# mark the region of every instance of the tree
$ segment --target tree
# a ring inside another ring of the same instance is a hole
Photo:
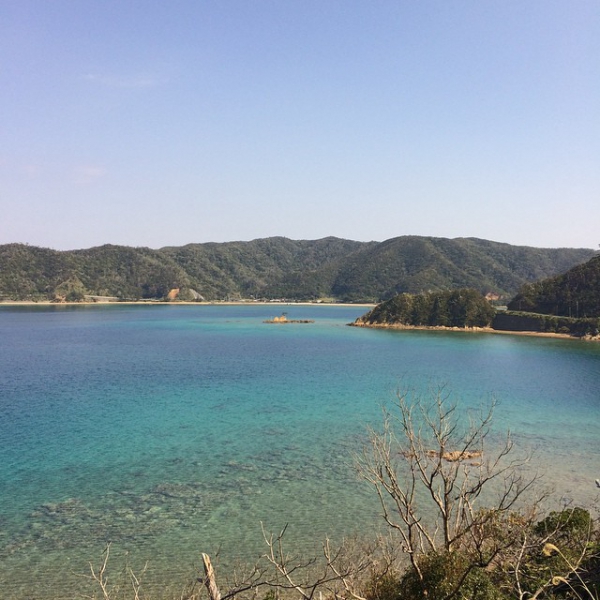
[[[428,324],[432,326],[440,326],[445,327],[450,325],[448,311],[447,294],[440,293],[442,294],[437,294],[433,297],[432,308],[429,316],[429,320]]]
[[[559,598],[583,600],[597,600],[600,596],[600,543],[593,519],[588,511],[578,507],[569,507],[559,511],[553,511],[540,521],[522,531],[514,553],[502,564],[497,573],[498,582],[508,591],[511,597],[520,600],[536,600],[544,598]]]
[[[471,583],[475,572],[487,568],[513,545],[516,538],[512,531],[532,522],[541,497],[531,502],[526,517],[514,518],[514,511],[532,490],[538,478],[536,474],[524,475],[528,457],[514,457],[510,434],[492,451],[487,443],[495,404],[462,418],[448,393],[442,388],[435,390],[430,402],[411,392],[398,393],[395,412],[386,411],[382,431],[370,430],[370,444],[358,460],[359,473],[376,489],[386,524],[399,535],[410,563],[411,584],[425,598],[456,598],[461,588]],[[446,579],[442,595],[433,592],[429,569],[432,564],[439,568],[441,557],[451,564],[454,573],[450,587]],[[493,532],[501,528],[503,536]]]

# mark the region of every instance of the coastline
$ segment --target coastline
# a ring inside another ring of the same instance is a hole
[[[236,301],[169,301],[154,300],[124,301],[92,301],[70,302],[55,302],[47,300],[41,301],[0,301],[0,307],[5,306],[92,306],[97,305],[101,306],[114,305],[167,306],[241,306],[322,306],[357,307],[372,308],[377,305],[373,303],[348,303],[326,302],[306,302],[254,301],[250,300],[246,301],[242,300]]]
[[[349,326],[378,329],[405,330],[429,331],[452,332],[500,334],[501,335],[512,335],[530,337],[536,337],[562,339],[591,342],[600,342],[600,336],[592,337],[587,336],[579,337],[563,333],[528,331],[521,331],[499,330],[488,327],[471,327],[467,328],[455,327],[433,326],[418,326],[399,324],[368,324],[355,322],[349,324]]]
[[[239,300],[235,301],[174,301],[168,302],[157,300],[127,301],[94,301],[72,302],[56,302],[46,300],[42,301],[0,301],[0,307],[38,307],[61,306],[65,307],[80,306],[99,306],[104,307],[109,305],[144,306],[259,306],[284,307],[307,306],[357,307],[369,309],[375,307],[375,303],[345,303],[323,302],[292,302]],[[561,339],[591,342],[600,342],[600,336],[593,337],[587,336],[579,337],[563,333],[528,331],[515,331],[494,329],[490,327],[471,327],[467,328],[436,326],[419,326],[399,324],[370,324],[354,322],[348,326],[377,329],[428,331],[478,333]]]

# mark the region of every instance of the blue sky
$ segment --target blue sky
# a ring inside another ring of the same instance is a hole
[[[296,239],[316,239],[330,235],[357,240],[383,240],[402,235],[475,237],[528,246],[597,248],[600,243],[600,3],[596,0],[473,0],[469,1],[239,0],[2,0],[0,8],[0,243],[19,242],[59,249],[85,248],[106,243],[158,247],[196,242],[245,240],[278,235]]]

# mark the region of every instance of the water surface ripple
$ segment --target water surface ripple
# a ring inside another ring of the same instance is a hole
[[[351,457],[364,441],[366,425],[381,422],[381,406],[391,402],[399,385],[423,391],[443,382],[463,406],[476,406],[494,396],[499,402],[495,422],[497,436],[510,427],[521,450],[535,450],[535,466],[544,469],[558,499],[591,504],[595,497],[594,479],[600,476],[600,343],[485,334],[372,330],[347,327],[365,308],[314,306],[112,306],[0,307],[0,598],[74,598],[85,591],[89,560],[97,561],[109,541],[116,561],[127,559],[135,567],[150,561],[146,582],[175,593],[195,575],[201,551],[220,551],[224,561],[251,560],[262,551],[260,522],[273,531],[289,523],[289,544],[308,552],[327,534],[334,538],[379,527],[374,495],[355,475]],[[262,322],[283,310],[293,319],[315,319],[311,324],[269,325]]]

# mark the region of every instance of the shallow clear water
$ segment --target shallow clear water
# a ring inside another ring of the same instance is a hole
[[[534,460],[557,490],[554,496],[588,504],[596,495],[594,479],[600,476],[600,344],[564,340],[450,332],[386,331],[345,327],[365,310],[359,307],[285,306],[290,319],[315,319],[311,325],[266,325],[263,320],[278,315],[283,307],[271,306],[114,306],[0,307],[0,598],[71,598],[84,588],[88,561],[97,561],[107,541],[119,561],[128,552],[135,567],[149,560],[148,583],[175,590],[192,578],[201,552],[214,553],[218,547],[225,563],[252,559],[262,551],[261,521],[271,531],[289,524],[289,544],[307,552],[327,534],[335,538],[379,526],[374,495],[355,477],[351,457],[364,441],[366,425],[381,422],[381,405],[391,403],[398,386],[424,390],[443,382],[461,404],[475,406],[496,396],[495,431],[513,430],[519,448],[536,451]]]

